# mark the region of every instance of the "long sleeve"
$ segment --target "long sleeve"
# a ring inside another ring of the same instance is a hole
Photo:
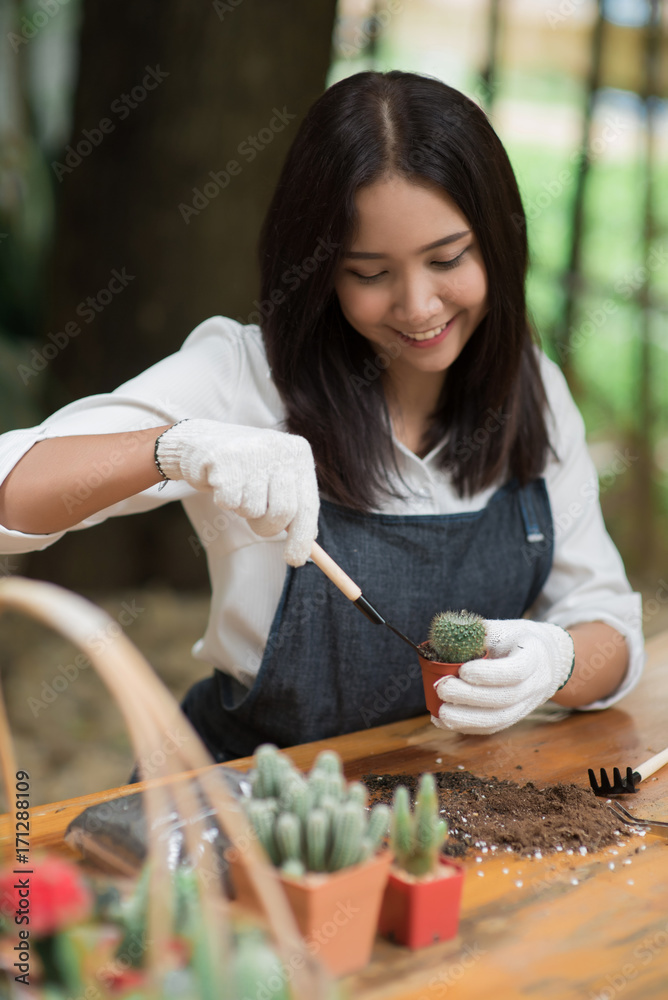
[[[225,421],[237,405],[237,395],[242,392],[245,371],[251,363],[242,343],[244,328],[234,321],[221,317],[213,317],[200,324],[188,337],[179,351],[164,359],[110,393],[91,396],[68,404],[35,427],[10,431],[0,437],[0,483],[4,480],[15,465],[36,442],[49,438],[85,434],[125,432],[163,425],[187,417],[205,417]],[[75,525],[71,530],[81,529],[99,523],[110,516],[147,511],[170,501],[184,499],[195,492],[183,482],[169,482],[161,491],[158,485],[99,512]],[[57,541],[65,532],[35,535],[10,530],[0,525],[0,553],[16,553],[42,549]],[[84,495],[88,485],[83,481],[74,483],[70,502],[75,505],[78,496]],[[92,469],[91,476],[106,474],[104,469]]]
[[[601,709],[612,705],[630,691],[639,680],[645,661],[642,621],[641,597],[630,588],[620,556],[605,527],[599,501],[599,475],[587,449],[583,420],[571,396],[562,373],[554,363],[543,357],[543,374],[552,413],[550,429],[557,456],[550,461],[545,476],[552,509],[554,528],[554,559],[552,568],[543,590],[531,610],[531,617],[564,626],[593,621],[601,621],[611,626],[626,638],[629,651],[629,666],[624,680],[616,692],[607,698],[588,705],[586,709]],[[631,474],[632,459],[617,451],[609,463],[609,475]],[[603,647],[592,659],[590,669],[600,669],[606,662],[606,651]]]

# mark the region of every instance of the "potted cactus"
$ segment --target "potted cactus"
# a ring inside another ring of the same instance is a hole
[[[280,870],[280,879],[310,953],[315,954],[334,975],[344,975],[367,965],[373,946],[381,900],[391,859],[391,851],[381,849],[388,830],[391,809],[380,803],[367,810],[367,791],[360,782],[346,783],[339,756],[331,751],[321,751],[308,775],[299,772],[287,756],[268,743],[256,749],[251,797],[246,804],[247,817],[269,858]],[[236,861],[237,848],[227,852],[238,902],[254,910],[256,905],[252,888]]]
[[[408,789],[402,784],[395,789],[390,832],[390,840],[395,856],[384,895],[379,922],[379,932],[398,943],[414,949],[454,937],[458,929],[464,870],[462,866],[439,853],[448,831],[447,823],[439,817],[438,798],[434,776],[427,772],[421,776],[414,811],[411,813]]]
[[[419,656],[422,674],[426,705],[432,716],[438,716],[441,702],[434,689],[435,683],[446,675],[457,675],[461,664],[473,659],[486,658],[487,654],[485,647],[486,633],[484,618],[467,610],[442,612],[434,616],[430,625],[428,640],[419,645],[422,652]]]

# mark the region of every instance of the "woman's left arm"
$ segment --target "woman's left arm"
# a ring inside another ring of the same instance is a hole
[[[629,660],[629,652],[626,638],[614,628],[602,622],[588,622],[566,627],[574,642],[575,662],[572,675],[564,687],[552,696],[553,701],[565,707],[577,707],[593,703],[612,695],[620,686],[627,672]]]
[[[551,699],[566,707],[593,709],[605,708],[615,703],[638,683],[644,663],[643,616],[640,594],[634,593],[627,579],[621,558],[606,529],[599,501],[599,475],[602,489],[633,475],[636,456],[629,451],[612,450],[603,468],[597,472],[587,446],[584,424],[561,371],[553,362],[541,356],[541,368],[551,410],[548,420],[550,433],[558,458],[550,460],[545,471],[545,479],[553,516],[553,565],[542,591],[529,614],[532,619],[559,625],[571,634],[575,648],[575,665],[569,681]]]
[[[642,598],[630,588],[621,559],[605,527],[599,502],[599,476],[586,447],[584,424],[558,367],[543,357],[542,366],[551,412],[551,436],[557,456],[549,461],[544,476],[552,514],[552,534],[543,541],[552,548],[552,566],[536,600],[523,619],[486,621],[488,659],[463,663],[457,677],[444,677],[434,685],[442,704],[433,722],[439,727],[465,733],[493,733],[513,724],[547,700],[581,710],[604,709],[622,699],[638,682],[644,665]],[[627,473],[634,460],[615,452],[603,481]]]

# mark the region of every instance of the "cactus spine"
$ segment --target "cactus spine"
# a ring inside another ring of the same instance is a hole
[[[476,614],[463,610],[441,612],[432,619],[428,636],[432,651],[440,662],[449,663],[461,663],[484,656],[486,634],[484,618]]]
[[[340,757],[332,751],[323,751],[317,758],[309,775],[305,778],[284,754],[271,744],[258,747],[255,757],[256,770],[252,782],[252,797],[246,807],[248,817],[269,857],[286,875],[297,876],[307,871],[330,872],[361,862],[376,852],[388,831],[391,809],[379,803],[367,812],[367,791],[358,781],[348,785],[342,772]]]
[[[398,786],[395,791],[390,830],[390,841],[400,867],[416,876],[422,876],[436,870],[439,852],[448,831],[447,822],[439,818],[437,789],[433,774],[427,773],[421,776],[415,803],[415,810],[411,814],[409,794],[405,786]]]

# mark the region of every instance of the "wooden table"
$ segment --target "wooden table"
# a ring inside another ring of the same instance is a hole
[[[443,996],[473,1000],[637,1000],[668,997],[668,842],[650,834],[621,838],[619,845],[587,856],[556,854],[529,860],[510,854],[468,858],[459,935],[455,940],[413,953],[378,939],[370,966],[349,980],[351,996],[366,1000],[438,1000]],[[541,786],[561,781],[588,787],[587,767],[638,764],[668,744],[668,631],[648,641],[648,663],[641,684],[619,706],[605,712],[577,713],[551,721],[528,719],[506,731],[487,737],[460,736],[436,730],[426,716],[288,750],[296,765],[307,769],[324,744],[340,752],[349,779],[368,773],[420,773],[426,770],[454,770],[460,764],[477,775],[531,781]],[[31,845],[63,848],[62,835],[71,819],[89,805],[136,791],[143,785],[134,785],[32,809]],[[667,767],[642,783],[631,803],[638,815],[668,819],[668,771]],[[9,834],[9,817],[0,817],[0,837],[4,842]],[[252,761],[243,758],[231,765],[245,771]]]

